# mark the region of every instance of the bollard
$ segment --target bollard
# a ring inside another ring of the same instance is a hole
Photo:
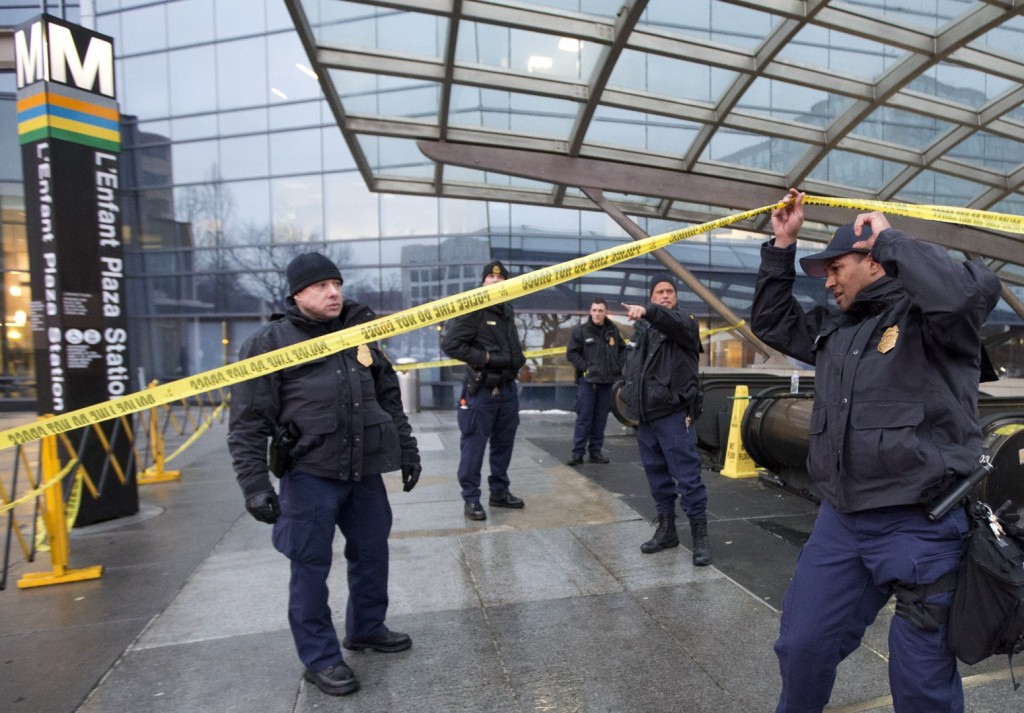
[[[415,369],[401,370],[401,365],[416,363],[415,359],[405,357],[396,360],[396,371],[398,378],[403,406],[405,413],[416,413],[420,411],[419,402],[419,371]]]

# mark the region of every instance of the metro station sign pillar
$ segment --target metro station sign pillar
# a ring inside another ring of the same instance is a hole
[[[32,294],[31,319],[40,414],[61,414],[118,397],[131,392],[129,366],[120,203],[120,113],[115,97],[113,39],[45,13],[15,29],[18,131],[22,154]],[[85,525],[138,512],[135,466],[126,429],[114,419],[99,424],[119,466],[108,461],[102,439],[90,426],[67,434],[75,450],[87,443],[80,461],[100,491],[99,499],[83,494],[74,524]],[[68,461],[62,446],[61,462]]]

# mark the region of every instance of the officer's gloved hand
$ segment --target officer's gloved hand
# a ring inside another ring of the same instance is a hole
[[[277,495],[272,488],[271,490],[259,492],[246,498],[245,506],[248,512],[258,521],[270,524],[274,524],[278,519],[280,515],[280,507]]]
[[[494,369],[502,369],[511,368],[512,364],[511,354],[499,352],[490,352],[490,357],[487,363],[488,366]]]
[[[408,492],[412,490],[418,482],[423,467],[418,463],[412,463],[410,464],[403,464],[401,468],[403,487],[403,492]]]

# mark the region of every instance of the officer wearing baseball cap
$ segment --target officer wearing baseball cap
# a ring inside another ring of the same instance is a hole
[[[763,244],[752,310],[751,329],[766,343],[791,357],[816,367],[807,468],[821,497],[817,519],[799,558],[784,603],[776,649],[782,681],[777,712],[821,710],[829,703],[839,663],[857,649],[867,628],[895,593],[898,602],[889,627],[889,681],[895,711],[964,711],[964,694],[956,659],[948,647],[945,620],[968,523],[964,508],[956,508],[934,522],[927,515],[928,505],[976,467],[983,446],[977,408],[984,355],[979,331],[1000,297],[1000,280],[980,262],[955,260],[946,250],[893,228],[881,212],[863,213],[837,230],[826,249],[799,260],[807,275],[821,277],[838,310],[820,305],[806,310],[794,295],[796,244],[804,220],[803,193],[792,188],[770,215],[775,238]]]
[[[452,319],[444,326],[441,348],[448,356],[466,363],[467,369],[457,413],[458,423],[461,433],[458,479],[464,504],[464,516],[471,520],[486,520],[487,514],[480,501],[483,459],[489,442],[489,504],[493,507],[521,509],[525,502],[511,493],[508,471],[519,420],[518,374],[525,362],[512,306],[506,301]],[[482,284],[500,283],[510,276],[501,260],[492,260],[482,270]]]

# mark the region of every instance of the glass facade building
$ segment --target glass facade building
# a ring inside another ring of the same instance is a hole
[[[284,293],[283,267],[298,251],[319,250],[341,265],[346,298],[366,303],[383,315],[480,285],[482,265],[498,257],[517,275],[631,240],[623,227],[589,201],[579,188],[495,170],[436,164],[419,150],[417,139],[463,141],[750,181],[781,195],[793,179],[813,193],[980,208],[1024,215],[1024,113],[1018,63],[1024,60],[1024,24],[1019,17],[980,22],[969,50],[997,62],[988,74],[958,63],[938,63],[907,80],[890,106],[873,106],[857,94],[923,51],[924,39],[988,3],[944,1],[826,3],[818,24],[801,24],[775,44],[792,19],[778,3],[585,0],[463,3],[459,18],[432,2],[346,2],[339,0],[92,0],[79,3],[0,3],[0,27],[13,27],[45,10],[115,38],[117,95],[122,115],[123,211],[133,358],[139,381],[176,379],[233,361],[244,338],[280,309]],[[0,388],[31,395],[31,336],[24,327],[29,296],[13,70],[0,68],[0,229],[4,248]],[[611,305],[645,298],[649,274],[664,269],[653,257],[643,257],[515,301],[527,348],[558,346],[598,295]],[[746,223],[700,235],[668,250],[742,319],[748,316],[765,224]],[[604,193],[651,236],[735,212],[729,205],[631,191]],[[990,322],[994,359],[1007,375],[1024,376],[1021,318],[1003,301]],[[763,359],[756,349],[728,332],[706,341],[706,365],[740,367]],[[388,340],[392,358],[440,359],[438,332],[430,327]],[[905,27],[901,35],[874,40],[836,30],[845,13],[857,19],[869,14]],[[1024,243],[1018,263],[999,262],[1004,284],[1019,299],[1024,296]],[[688,291],[681,302],[710,330],[728,323]],[[806,306],[826,301],[821,281],[801,278],[797,289]],[[951,139],[975,112],[996,112],[985,129]],[[799,83],[760,70],[770,62],[801,69]],[[445,392],[424,390],[423,406],[450,407]],[[540,369],[538,380],[568,378],[568,370]],[[430,369],[424,382],[445,383],[448,374]],[[831,228],[823,223],[808,229],[826,238]],[[627,20],[632,32],[620,42],[616,33]],[[846,84],[820,82],[836,71]],[[841,141],[828,133],[844,121]]]

